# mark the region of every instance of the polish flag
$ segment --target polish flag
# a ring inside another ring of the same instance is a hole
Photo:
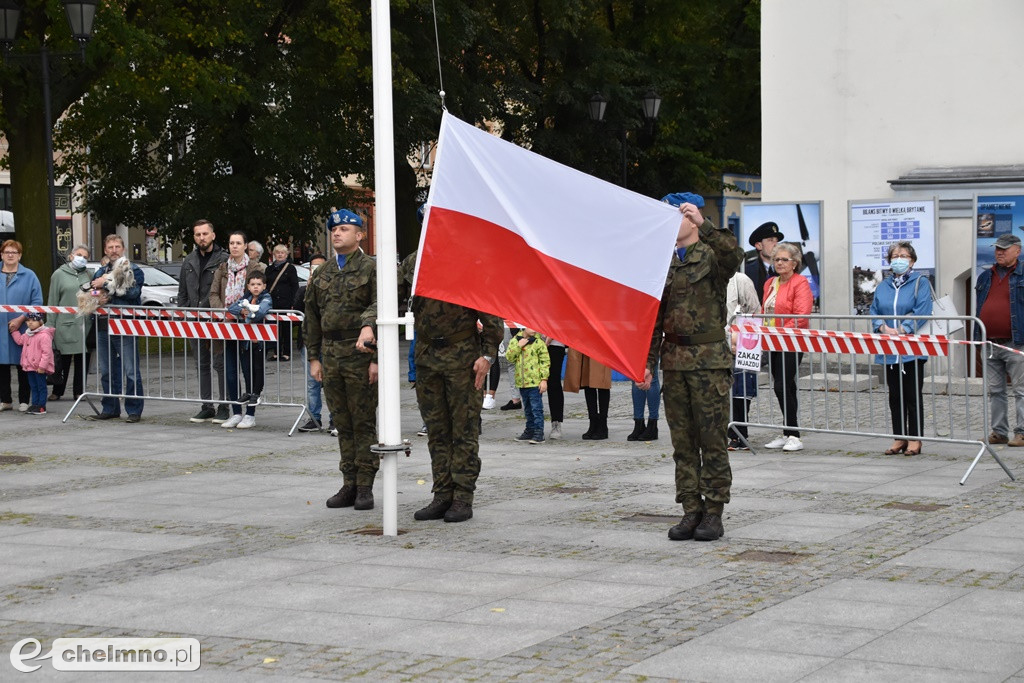
[[[456,118],[444,112],[427,211],[422,230],[414,288],[415,294],[454,303],[523,323],[636,380],[642,380],[654,325],[682,216],[677,208],[593,177],[516,146]]]

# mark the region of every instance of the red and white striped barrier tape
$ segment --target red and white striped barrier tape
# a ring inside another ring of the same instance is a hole
[[[775,327],[733,324],[730,329],[735,332],[760,333],[762,349],[774,351],[861,354],[924,356],[948,356],[950,344],[957,343],[944,336],[930,335],[893,335],[786,327]]]
[[[234,320],[234,317],[224,311],[198,311],[191,309],[148,307],[108,307],[97,309],[96,314],[118,316],[126,318],[150,318],[188,320]],[[78,307],[31,305],[0,305],[0,313],[29,313],[78,314]],[[264,319],[268,321],[280,321],[303,322],[303,316],[296,313],[268,313]]]
[[[145,337],[251,341],[277,341],[277,326],[270,324],[249,324],[225,322],[160,321],[112,318],[108,321],[110,333],[114,335]]]

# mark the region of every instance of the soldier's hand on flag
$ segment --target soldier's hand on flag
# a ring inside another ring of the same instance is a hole
[[[699,228],[703,224],[704,220],[699,208],[695,205],[690,203],[683,203],[680,207],[680,211],[687,220],[695,226]]]
[[[645,391],[649,389],[653,380],[653,376],[649,368],[645,368],[644,381],[641,383],[636,383],[637,388],[643,391]]]

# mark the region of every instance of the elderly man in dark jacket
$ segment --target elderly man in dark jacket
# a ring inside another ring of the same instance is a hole
[[[214,226],[207,219],[199,219],[194,223],[193,232],[195,247],[184,259],[180,275],[177,305],[183,308],[210,308],[210,293],[213,276],[219,265],[227,260],[227,252],[215,242]],[[229,418],[229,407],[222,402],[215,411],[212,403],[211,362],[218,375],[218,396],[220,401],[224,400],[225,390],[223,350],[213,348],[213,342],[202,340],[190,340],[198,365],[200,398],[204,401],[201,408],[189,421],[199,423],[209,421],[221,423]]]

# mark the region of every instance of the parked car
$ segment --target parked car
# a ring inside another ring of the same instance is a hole
[[[149,265],[136,263],[144,273],[144,282],[141,295],[141,302],[143,306],[158,306],[163,307],[176,306],[178,289],[178,283],[172,276],[161,270]],[[89,262],[86,266],[90,269],[95,270],[101,266],[98,262]]]
[[[180,274],[182,266],[181,260],[176,262],[160,263],[149,264],[152,266],[166,273],[172,277],[177,281],[180,281]]]

